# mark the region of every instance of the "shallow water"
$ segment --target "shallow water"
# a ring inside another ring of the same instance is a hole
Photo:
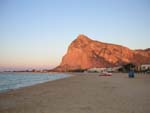
[[[72,76],[68,74],[60,74],[60,73],[58,74],[54,73],[56,74],[52,73],[17,73],[11,72],[13,73],[0,73],[0,92],[9,91],[7,90],[15,89],[19,88],[33,85],[46,82],[49,81],[60,79]]]

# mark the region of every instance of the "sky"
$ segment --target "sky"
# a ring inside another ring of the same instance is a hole
[[[54,67],[60,64],[62,58],[66,53],[69,45],[79,34],[83,34],[95,40],[122,45],[128,47],[132,49],[141,49],[150,48],[150,0],[0,0],[0,70],[27,69],[35,68],[36,69],[49,69]]]

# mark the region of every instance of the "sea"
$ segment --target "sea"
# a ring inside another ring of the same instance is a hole
[[[65,78],[72,76],[73,75],[68,74],[58,73],[33,73],[29,72],[31,73],[23,72],[25,73],[15,72],[17,73],[13,72],[1,72],[0,75],[0,92],[5,92],[10,90],[17,89],[22,87],[31,86],[37,84],[43,83],[46,82],[60,79]]]

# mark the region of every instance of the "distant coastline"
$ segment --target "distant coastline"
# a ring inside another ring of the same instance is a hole
[[[26,73],[26,72],[39,73],[43,73],[52,72],[52,71],[47,69],[41,70],[31,69],[33,70],[18,70],[6,71],[0,71],[3,72],[14,72],[19,73],[22,72],[20,73],[24,72]]]

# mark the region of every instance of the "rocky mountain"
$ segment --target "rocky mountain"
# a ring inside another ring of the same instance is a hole
[[[126,47],[119,45],[106,43],[93,40],[84,35],[79,35],[69,46],[68,50],[66,54],[62,59],[62,61],[59,66],[58,66],[53,70],[58,71],[67,71],[79,69],[87,69],[96,67],[98,68],[107,67],[111,67],[123,65],[128,63],[132,63],[137,65],[142,64],[150,64],[150,47],[149,49],[141,50],[132,50]]]

